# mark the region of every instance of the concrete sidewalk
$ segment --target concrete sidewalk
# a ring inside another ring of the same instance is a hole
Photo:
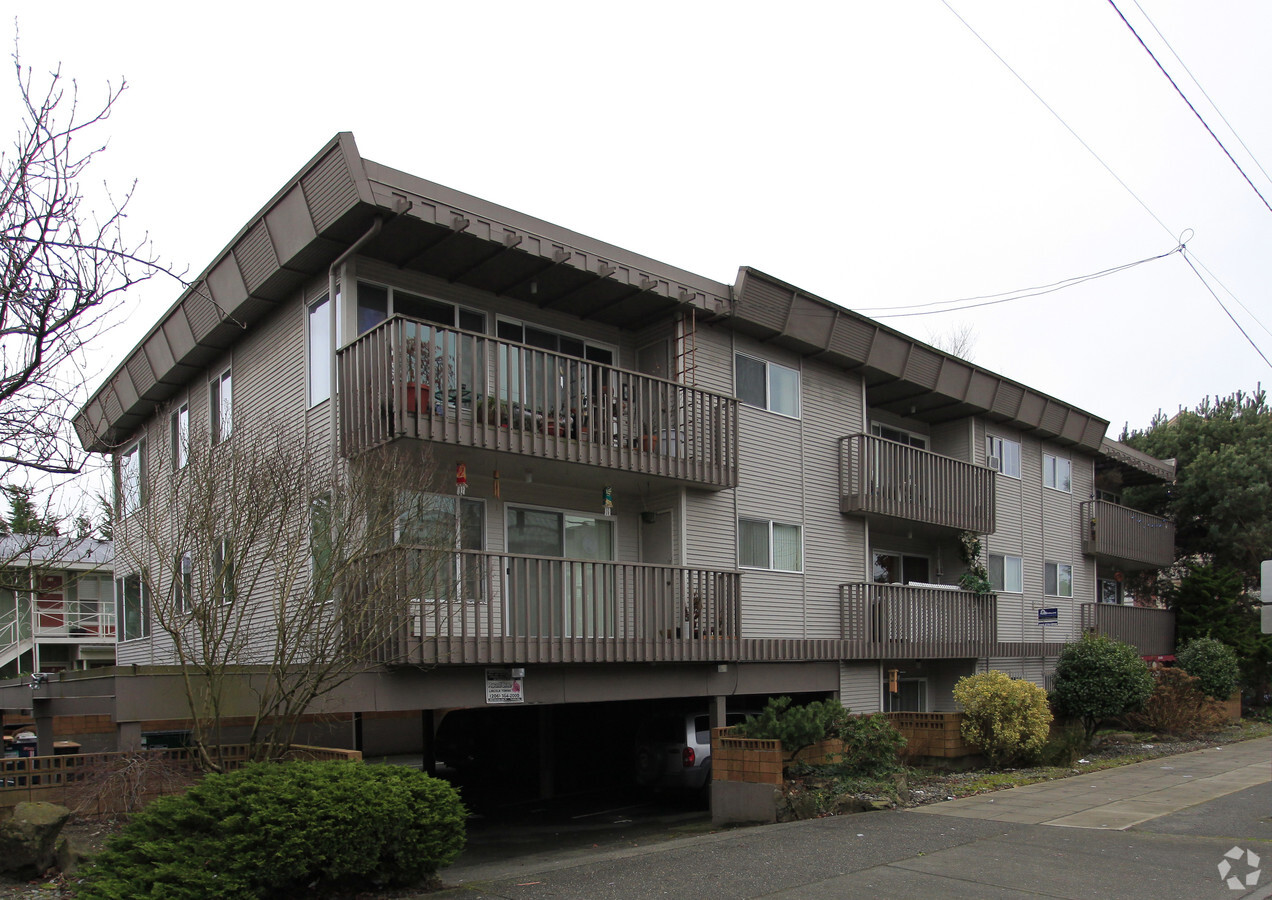
[[[1015,823],[1123,830],[1156,817],[1171,813],[1248,788],[1272,781],[1272,738],[1262,738],[1062,779],[920,807],[909,812]]]

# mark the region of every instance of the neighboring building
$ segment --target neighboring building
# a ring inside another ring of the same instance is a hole
[[[356,679],[331,702],[356,721],[368,750],[411,743],[404,735],[373,737],[376,716],[407,716],[416,743],[442,709],[488,706],[487,675],[516,681],[523,704],[569,716],[577,704],[698,698],[719,714],[727,696],[782,694],[836,696],[853,710],[951,711],[954,680],[990,666],[1043,682],[1064,642],[1103,625],[1096,601],[1121,601],[1120,573],[1171,562],[1171,525],[1117,504],[1115,484],[1173,477],[1173,468],[1106,439],[1106,420],[941,351],[753,269],[742,268],[734,285],[719,283],[361,158],[350,134],[340,134],[276,195],[142,340],[75,420],[85,448],[115,456],[124,531],[152,476],[177,463],[176,435],[270,421],[290,423],[329,452],[350,460],[391,445],[425,442],[445,477],[437,504],[460,504],[453,571],[465,573],[443,593],[418,593],[375,672]],[[112,693],[123,739],[135,739],[141,719],[178,715],[166,687],[144,687],[145,668],[171,659],[142,596],[121,569],[119,671]],[[1121,611],[1147,653],[1169,652],[1169,613],[1126,607]],[[964,533],[982,535],[993,595],[959,590]],[[453,475],[463,464],[468,493],[456,501]]]
[[[115,659],[115,600],[112,579],[112,546],[110,542],[54,536],[9,535],[0,538],[0,646],[0,677],[13,678],[25,673],[44,672],[49,673],[114,665]]]

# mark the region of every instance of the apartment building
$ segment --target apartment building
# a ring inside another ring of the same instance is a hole
[[[23,674],[80,670],[114,665],[116,636],[115,601],[112,579],[112,549],[111,542],[67,537],[16,534],[0,538],[0,677],[15,678]]]
[[[952,710],[951,687],[959,677],[990,666],[1044,682],[1063,643],[1093,628],[1133,637],[1147,654],[1170,652],[1169,614],[1125,605],[1123,574],[1171,562],[1171,525],[1118,504],[1120,485],[1173,477],[1173,467],[1107,440],[1105,419],[940,351],[762,272],[742,267],[734,284],[719,283],[365,159],[344,132],[327,145],[259,211],[139,343],[75,419],[84,447],[115,456],[121,531],[195,431],[229,442],[254,424],[280,422],[339,466],[397,447],[426,447],[437,478],[419,507],[422,520],[451,522],[444,548],[402,526],[400,545],[379,559],[416,579],[402,584],[402,611],[377,652],[377,665],[326,699],[325,713],[357,717],[356,738],[371,752],[426,741],[444,711],[537,707],[545,716],[618,701],[700,701],[718,716],[733,698],[783,694],[837,697],[853,710]],[[188,716],[162,669],[172,654],[135,574],[120,569],[120,665],[109,692],[123,742],[138,738],[142,720]],[[979,537],[992,591],[963,590],[967,546]],[[391,737],[370,723],[396,716],[411,723]],[[91,688],[67,682],[50,695],[69,698]],[[348,585],[339,602],[357,606],[358,587]]]

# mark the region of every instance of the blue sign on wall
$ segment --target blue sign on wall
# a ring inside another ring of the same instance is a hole
[[[1042,608],[1038,609],[1038,625],[1048,625],[1058,623],[1058,608],[1052,608]]]

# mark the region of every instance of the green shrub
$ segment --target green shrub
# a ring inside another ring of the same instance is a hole
[[[1132,727],[1147,729],[1159,734],[1190,736],[1212,731],[1221,726],[1227,717],[1222,706],[1203,692],[1200,679],[1179,668],[1166,668],[1154,672],[1154,690],[1142,711],[1130,714],[1125,718]]]
[[[1211,637],[1200,637],[1189,641],[1178,652],[1176,661],[1177,666],[1198,679],[1200,689],[1206,696],[1226,702],[1236,689],[1240,671],[1236,653],[1232,648]]]
[[[1083,728],[1079,726],[1054,724],[1051,730],[1048,739],[1041,749],[1031,756],[1031,762],[1041,766],[1064,767],[1072,766],[1089,745]]]
[[[781,741],[785,752],[789,755],[826,738],[848,715],[847,710],[836,700],[816,701],[803,706],[791,706],[791,697],[782,696],[770,699],[760,714],[749,716],[735,728],[738,735],[749,738]]]
[[[827,735],[844,742],[844,750],[841,758],[837,760],[836,767],[841,774],[849,776],[879,777],[901,769],[900,757],[907,740],[891,723],[883,712],[859,716],[850,715],[845,708],[843,717]]]
[[[985,754],[992,765],[998,766],[1022,756],[1038,752],[1046,743],[1052,716],[1045,691],[1037,685],[1026,680],[1013,678],[1002,671],[993,670],[958,679],[952,695],[963,711],[962,736]]]
[[[464,844],[465,810],[452,786],[412,769],[347,762],[259,763],[224,775],[208,774],[185,794],[159,798],[136,815],[97,858],[76,895],[81,900],[130,900],[148,898],[171,900],[225,900],[314,897],[338,889],[416,885],[456,858]]]
[[[1051,704],[1057,715],[1080,719],[1083,723],[1086,739],[1090,740],[1101,720],[1121,716],[1141,709],[1152,693],[1154,682],[1147,666],[1134,647],[1104,636],[1087,634],[1082,640],[1065,645],[1058,660]]]

